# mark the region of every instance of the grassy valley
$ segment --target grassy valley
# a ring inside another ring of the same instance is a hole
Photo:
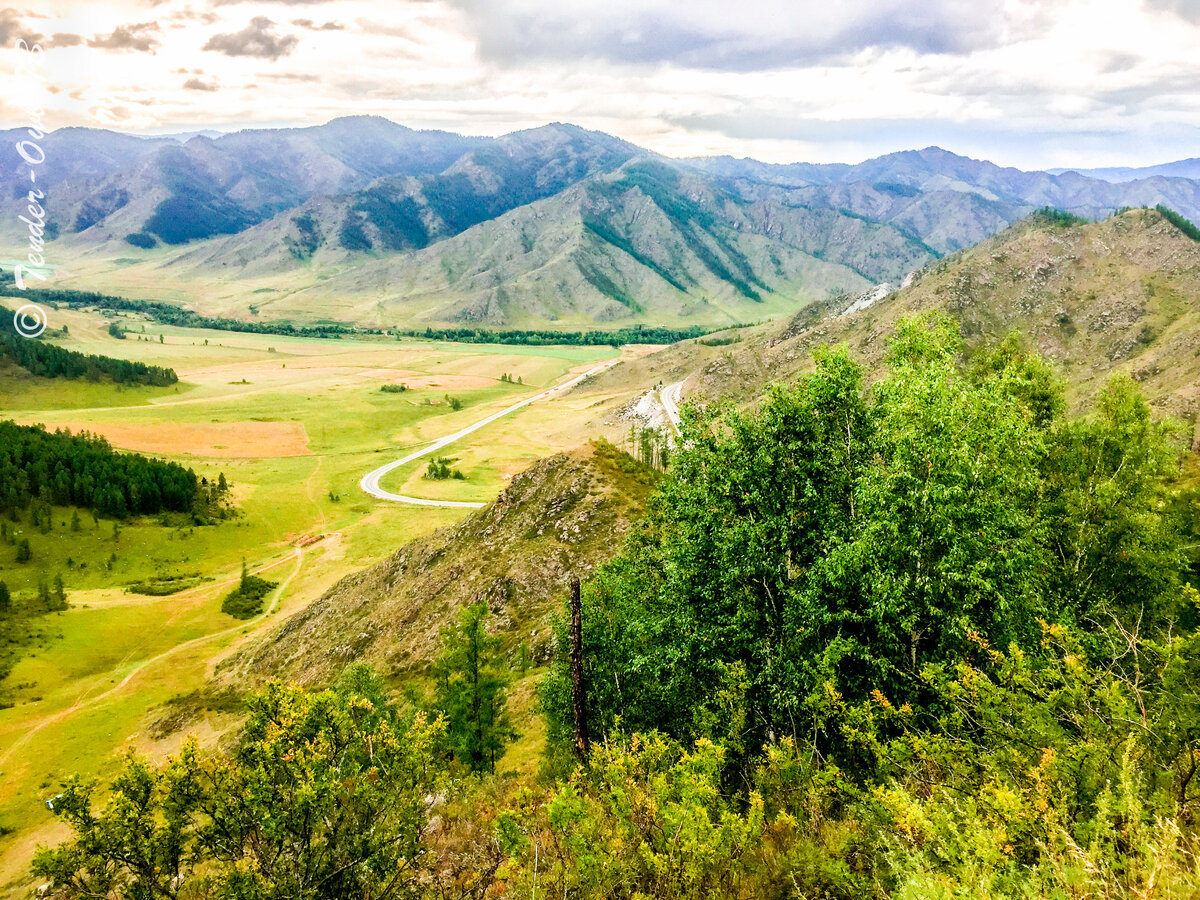
[[[568,372],[617,354],[610,347],[494,346],[377,338],[325,339],[243,334],[165,326],[135,314],[62,307],[51,311],[55,328],[66,326],[69,337],[53,343],[84,354],[173,366],[180,380],[167,388],[37,376],[12,364],[0,374],[5,418],[101,435],[118,449],[174,460],[214,483],[222,475],[229,485],[230,517],[206,525],[177,513],[117,518],[54,505],[35,528],[28,508],[7,523],[30,546],[31,559],[17,563],[15,544],[0,544],[0,575],[23,610],[36,599],[38,580],[62,576],[68,608],[22,617],[20,640],[7,658],[13,666],[0,685],[5,707],[0,712],[0,824],[17,830],[0,839],[0,875],[19,884],[31,844],[58,833],[42,800],[61,771],[111,772],[119,747],[161,751],[179,740],[177,732],[150,738],[147,728],[164,714],[156,708],[203,685],[218,659],[302,609],[345,575],[389,555],[401,543],[462,519],[464,510],[408,507],[371,501],[357,486],[364,472],[426,440],[441,436],[557,381]],[[578,445],[578,429],[590,416],[585,404],[569,396],[533,405],[452,450],[466,479],[434,483],[422,478],[424,460],[396,473],[412,495],[488,501],[538,456]],[[262,613],[244,622],[221,611],[222,601],[237,584],[244,560],[251,573],[278,585],[266,595]],[[122,340],[108,332],[115,320],[127,334]],[[209,727],[221,730],[234,720],[225,715]],[[56,750],[31,756],[29,747],[55,746]],[[403,383],[407,390],[389,394],[382,386]]]

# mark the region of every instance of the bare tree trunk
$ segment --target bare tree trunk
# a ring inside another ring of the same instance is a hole
[[[581,586],[578,577],[571,579],[571,598],[570,655],[573,709],[575,750],[581,762],[586,763],[590,747],[588,735],[586,699],[583,680],[582,620],[581,607]]]

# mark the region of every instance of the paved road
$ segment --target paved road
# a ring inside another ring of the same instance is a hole
[[[677,435],[679,434],[680,424],[680,414],[678,405],[681,401],[680,393],[683,385],[682,381],[663,387],[659,393],[661,403]]]
[[[613,359],[592,368],[563,383],[512,405],[456,432],[434,441],[420,449],[370,472],[361,479],[360,486],[365,492],[377,498],[419,506],[460,508],[480,508],[486,504],[477,502],[434,500],[400,495],[387,491],[380,486],[380,479],[393,470],[423,456],[429,455],[485,426],[530,404],[547,398],[572,387],[589,377],[607,369],[616,364],[619,360]]]

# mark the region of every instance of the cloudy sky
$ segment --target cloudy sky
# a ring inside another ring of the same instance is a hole
[[[22,125],[31,106],[43,105],[46,128],[81,125],[150,132],[313,124],[346,114],[376,114],[412,126],[491,135],[559,120],[599,129],[672,156],[730,153],[773,161],[855,161],[889,151],[934,145],[1024,168],[1149,164],[1200,155],[1200,0],[557,0],[41,0],[0,14],[0,125]],[[13,47],[20,38],[36,39],[45,49],[40,68],[22,65],[28,55]]]

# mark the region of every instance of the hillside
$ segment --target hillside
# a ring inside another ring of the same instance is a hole
[[[124,135],[80,130],[49,135],[67,159],[46,201],[58,285],[184,303],[202,313],[244,319],[331,320],[400,328],[470,324],[512,328],[579,327],[602,323],[723,326],[785,316],[838,290],[856,293],[881,282],[893,284],[936,257],[978,243],[1045,205],[1098,219],[1123,206],[1163,204],[1200,219],[1200,181],[1178,176],[1186,165],[1154,169],[1122,183],[1068,173],[1025,172],[933,148],[893,153],[853,165],[772,164],[726,158],[670,160],[611,136],[560,123],[487,139],[412,130],[377,117],[350,117],[312,128],[251,130],[210,138],[137,140]]]
[[[623,537],[644,505],[653,481],[651,473],[607,444],[595,444],[544,459],[516,477],[496,500],[459,523],[409,543],[380,564],[346,578],[251,649],[224,664],[218,677],[238,683],[274,676],[312,684],[329,683],[349,662],[366,659],[387,673],[421,672],[436,655],[440,628],[452,622],[461,607],[486,599],[494,616],[492,628],[503,633],[511,650],[526,641],[535,660],[547,658],[550,638],[549,613],[566,592],[571,575],[583,577],[619,550]]]
[[[273,296],[266,290],[255,302],[265,316],[301,318],[333,294],[348,318],[384,326],[406,321],[523,326],[620,321],[683,321],[687,324],[715,324],[759,320],[824,297],[832,289],[858,291],[880,280],[894,280],[934,258],[932,251],[893,229],[834,211],[783,207],[767,202],[747,202],[699,176],[662,161],[638,158],[544,198],[515,208],[429,246],[403,253],[363,254],[318,250],[304,268],[287,250],[297,235],[273,230],[279,220],[181,255],[170,266],[198,279],[215,270],[225,279],[263,277],[283,266],[307,277],[308,284]]]
[[[410,175],[440,171],[477,144],[477,140],[440,132],[418,132],[377,117],[346,117],[312,128],[240,131],[213,139],[200,134],[184,143],[169,139],[148,140],[87,129],[68,129],[48,135],[45,152],[54,162],[47,207],[59,234],[83,233],[84,244],[112,241],[124,244],[127,234],[147,234],[148,242],[175,244],[238,232],[316,195],[338,194],[363,188],[373,180],[386,175]],[[19,187],[25,169],[16,159],[9,178]]]
[[[844,308],[802,312],[784,326],[770,325],[735,333],[728,346],[707,347],[688,341],[629,366],[643,371],[647,383],[688,379],[684,394],[752,401],[772,381],[786,382],[812,366],[811,347],[846,342],[871,373],[881,371],[887,336],[901,317],[937,309],[957,319],[970,349],[1016,330],[1025,336],[1030,346],[1054,362],[1068,382],[1068,395],[1077,406],[1089,400],[1113,371],[1127,372],[1140,383],[1148,399],[1160,410],[1192,422],[1200,412],[1200,246],[1153,210],[1138,209],[1093,224],[1062,226],[1031,217],[976,246],[939,261],[915,276],[911,285],[851,315],[841,315]],[[639,379],[636,371],[601,375],[600,381]]]

